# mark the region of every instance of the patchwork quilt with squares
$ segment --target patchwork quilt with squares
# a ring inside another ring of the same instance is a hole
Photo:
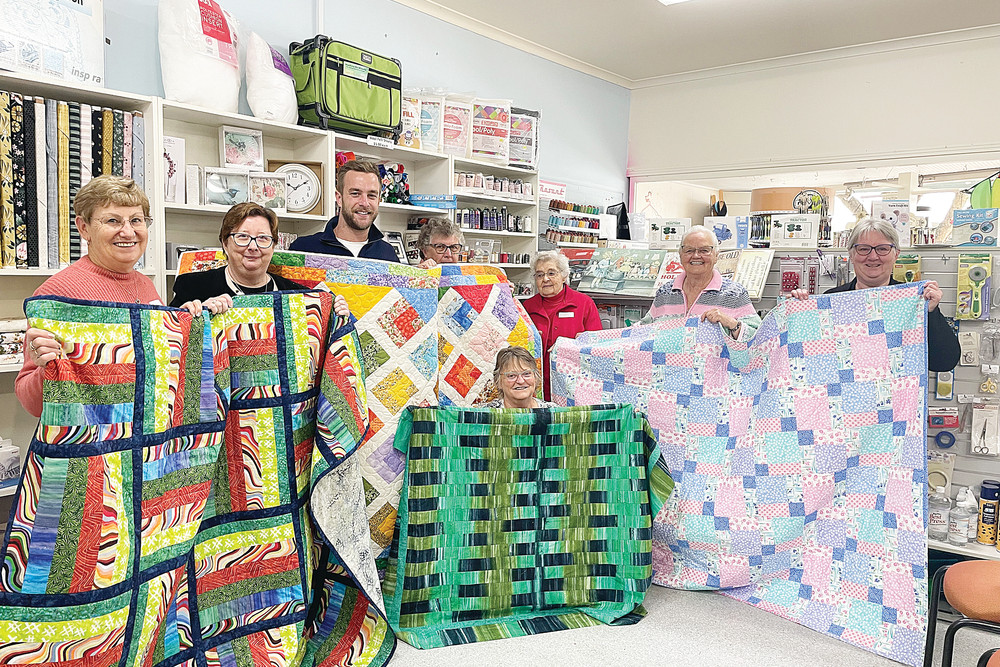
[[[572,341],[560,338],[553,351],[553,399],[570,405],[611,402],[630,403],[647,414],[677,488],[653,520],[653,583],[685,589],[718,589],[735,598],[905,664],[920,664],[925,639],[927,597],[925,412],[927,387],[926,306],[919,283],[829,295],[778,304],[749,343],[732,342],[717,326],[678,316],[627,329],[587,333]]]
[[[400,508],[398,539],[384,585],[389,622],[400,638],[421,649],[607,623],[635,624],[645,613],[641,605],[652,576],[652,520],[673,488],[647,421],[629,406],[601,405],[584,407],[525,410],[499,410],[440,407],[413,407],[403,413],[394,443],[407,458]]]
[[[195,317],[179,309],[37,297],[25,302],[30,324],[53,331],[63,342],[64,356],[46,367],[43,414],[30,446],[0,554],[0,664],[29,663],[80,665],[272,665],[385,664],[395,644],[383,617],[381,593],[370,544],[357,448],[367,426],[366,395],[361,377],[359,344],[352,325],[332,317],[332,295],[322,291],[240,296],[226,315]]]
[[[525,347],[539,360],[542,355],[540,336],[518,300],[514,298],[503,270],[476,264],[443,264],[428,270],[391,262],[316,254],[275,251],[269,270],[308,287],[323,285],[346,298],[356,322],[364,364],[370,427],[358,454],[361,467],[373,546],[383,559],[387,557],[396,520],[406,458],[392,446],[400,414],[409,405],[446,405],[471,406],[498,396],[491,374],[497,351],[511,344]],[[213,268],[226,262],[220,250],[185,253],[181,258],[180,273]]]

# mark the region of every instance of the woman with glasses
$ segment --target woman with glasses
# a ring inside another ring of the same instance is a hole
[[[134,268],[146,249],[152,220],[149,216],[149,200],[140,187],[131,179],[110,175],[103,175],[93,179],[79,189],[74,201],[75,224],[81,238],[87,242],[87,254],[46,280],[34,291],[33,296],[59,296],[88,300],[135,304],[163,304],[151,280]],[[24,408],[35,417],[40,416],[42,405],[42,388],[45,365],[59,357],[63,348],[52,332],[38,328],[28,328],[25,337],[23,366],[15,381],[15,393]],[[200,307],[184,304],[192,314],[200,312]]]
[[[429,269],[438,264],[451,263],[457,263],[459,254],[464,244],[464,238],[460,227],[449,219],[443,218],[430,218],[421,228],[417,241],[423,260],[418,264],[419,268]]]
[[[542,378],[535,359],[526,348],[518,346],[511,346],[500,350],[497,354],[493,376],[494,381],[502,396],[479,406],[491,408],[538,408],[555,407],[555,404],[547,401],[539,401],[536,397],[537,388]]]
[[[647,323],[661,316],[696,316],[701,320],[720,324],[730,338],[741,341],[750,340],[760,325],[760,320],[745,288],[741,285],[721,275],[715,267],[718,260],[718,240],[713,231],[706,227],[699,225],[693,227],[682,237],[679,252],[682,270],[673,280],[660,287],[655,296],[652,307],[642,322]]]
[[[856,224],[848,239],[849,256],[855,272],[855,278],[849,283],[826,290],[826,294],[837,293],[869,288],[879,287],[901,283],[892,277],[893,268],[900,253],[898,232],[888,221],[868,217],[863,219]],[[925,285],[923,296],[928,302],[927,332],[928,354],[928,369],[935,372],[951,371],[959,362],[961,350],[956,333],[947,322],[938,307],[943,293],[936,281],[928,281]],[[803,299],[809,298],[808,290],[798,289],[791,293],[794,298]]]
[[[549,350],[559,337],[573,338],[585,331],[596,331],[602,328],[596,305],[590,297],[570,288],[567,283],[570,271],[567,258],[557,250],[539,252],[533,259],[532,266],[537,294],[525,301],[523,305],[541,335],[543,350],[543,365],[544,377],[543,392],[546,400],[550,400],[549,361]]]
[[[171,306],[191,302],[199,309],[203,306],[215,314],[223,312],[232,307],[232,296],[287,290],[301,290],[306,288],[296,282],[267,272],[275,247],[278,230],[278,219],[274,211],[252,202],[235,204],[224,216],[219,237],[228,260],[227,266],[200,272],[187,273],[177,277],[173,285],[174,295]],[[337,315],[349,316],[349,309],[343,297],[338,295],[335,300],[334,308]]]

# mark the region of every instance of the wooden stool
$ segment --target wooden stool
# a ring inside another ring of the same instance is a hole
[[[971,627],[1000,635],[1000,561],[970,560],[939,568],[934,576],[929,607],[928,629],[924,661],[924,667],[932,667],[938,604],[942,588],[949,604],[965,616],[949,625],[945,635],[941,667],[951,667],[952,663],[955,636],[960,628]],[[1000,667],[1000,652],[987,651],[979,660],[979,667]]]

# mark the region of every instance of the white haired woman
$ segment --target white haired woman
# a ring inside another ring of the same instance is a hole
[[[691,228],[681,239],[679,254],[683,270],[671,281],[660,287],[655,296],[653,304],[643,322],[648,322],[658,317],[673,315],[697,316],[702,320],[720,324],[733,340],[749,340],[760,326],[760,320],[745,288],[741,285],[721,275],[715,268],[718,258],[718,240],[713,231],[706,227],[699,225]]]
[[[555,407],[555,404],[547,401],[539,401],[536,397],[537,388],[542,378],[534,358],[528,350],[519,346],[511,346],[501,349],[497,354],[493,374],[494,381],[501,393],[500,397],[484,404],[480,407],[499,408],[536,408]]]
[[[419,234],[417,243],[423,259],[418,265],[419,268],[429,269],[438,264],[451,263],[457,263],[459,254],[464,244],[464,239],[461,227],[447,218],[430,218],[422,227]]]
[[[868,217],[857,222],[848,239],[849,254],[855,273],[855,278],[849,283],[826,290],[826,294],[878,287],[902,283],[892,278],[893,267],[900,253],[898,232],[889,221]],[[935,281],[927,281],[923,294],[928,303],[927,331],[928,369],[935,372],[951,371],[959,362],[961,352],[957,335],[945,319],[938,306],[942,297],[942,290]],[[792,297],[800,299],[810,298],[807,290],[797,289],[792,292]]]
[[[596,305],[590,297],[570,288],[567,283],[570,271],[567,258],[556,250],[539,252],[531,262],[537,293],[523,304],[541,336],[543,348],[543,392],[546,400],[551,400],[549,372],[549,350],[559,337],[575,338],[581,332],[598,330],[602,328]]]

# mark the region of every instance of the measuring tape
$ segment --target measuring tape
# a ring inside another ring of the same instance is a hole
[[[944,449],[952,447],[955,444],[956,440],[955,436],[949,431],[940,431],[935,436],[935,442],[937,446]]]

